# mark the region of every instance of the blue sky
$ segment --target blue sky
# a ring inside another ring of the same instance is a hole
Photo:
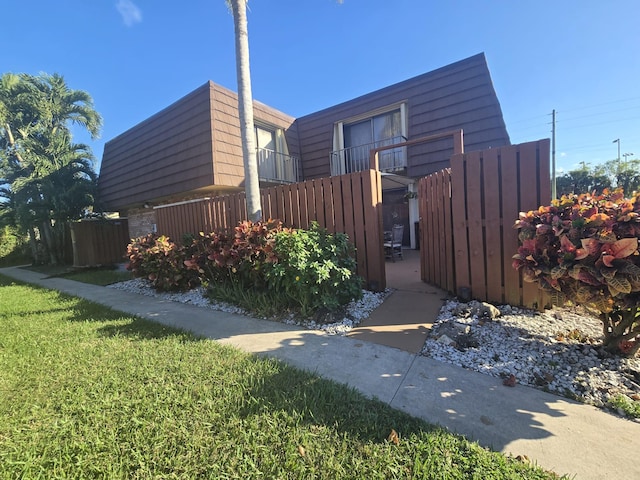
[[[248,12],[253,98],[292,115],[299,117],[484,51],[512,142],[517,143],[550,137],[552,108],[557,110],[557,168],[569,170],[584,161],[594,164],[618,157],[615,139],[620,138],[622,153],[640,153],[640,3],[636,0],[553,0],[433,0],[319,0],[250,0]],[[2,0],[4,49],[0,58],[0,72],[61,73],[71,87],[88,91],[105,120],[101,139],[95,142],[81,136],[76,139],[90,144],[99,162],[104,143],[210,80],[236,91],[233,22],[223,0]]]

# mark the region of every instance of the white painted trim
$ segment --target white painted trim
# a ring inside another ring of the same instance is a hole
[[[202,197],[204,198],[189,200],[183,201],[166,204],[155,206],[153,208],[154,210],[164,208],[176,206],[204,201],[209,200],[212,198],[210,197]]]
[[[349,124],[368,119],[374,116],[390,112],[396,110],[400,109],[402,113],[403,106],[407,104],[408,100],[403,100],[390,105],[389,105],[365,112],[362,114],[356,115],[343,120],[339,123],[345,124]]]
[[[408,198],[409,214],[410,240],[411,249],[415,249],[417,244],[417,240],[415,234],[415,228],[414,226],[415,222],[419,221],[419,211],[418,198]],[[408,192],[417,192],[417,183],[413,183],[408,186]]]

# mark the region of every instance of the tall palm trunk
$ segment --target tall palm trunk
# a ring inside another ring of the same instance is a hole
[[[31,248],[33,260],[34,264],[38,265],[43,262],[41,257],[40,257],[35,229],[31,225],[28,228],[29,239],[29,243]]]
[[[248,220],[257,221],[262,218],[262,213],[260,201],[259,178],[255,142],[253,111],[253,105],[251,87],[249,55],[248,34],[246,11],[246,0],[230,0],[234,20],[237,76],[238,88],[238,101],[245,179],[245,188],[247,204]]]
[[[56,265],[60,264],[56,247],[55,242],[54,233],[51,225],[50,220],[46,219],[41,222],[43,236],[45,241],[45,245],[49,256],[49,264]]]

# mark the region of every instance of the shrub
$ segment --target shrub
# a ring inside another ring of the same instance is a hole
[[[273,248],[277,232],[287,231],[279,220],[270,220],[266,222],[242,222],[236,227],[232,235],[214,232],[209,234],[200,233],[200,237],[193,240],[191,257],[185,261],[185,266],[190,269],[199,271],[197,272],[212,283],[233,281],[246,288],[265,288],[264,265],[278,261]]]
[[[640,236],[640,192],[630,199],[626,199],[622,190],[618,189],[612,192],[605,190],[601,195],[589,194],[570,194],[553,201],[551,206],[542,206],[537,210],[521,213],[514,227],[520,229],[519,237],[521,246],[514,258],[513,267],[522,270],[525,281],[538,283],[539,287],[552,293],[553,302],[560,305],[565,299],[597,311],[603,323],[604,345],[607,350],[629,356],[635,355],[640,348],[640,256],[638,252],[638,240]]]
[[[353,299],[361,296],[361,280],[355,273],[354,249],[345,234],[330,234],[316,223],[312,224],[309,230],[296,230],[284,228],[279,220],[270,220],[266,222],[242,222],[234,231],[233,236],[222,233],[201,234],[193,255],[185,264],[189,268],[198,270],[209,282],[209,290],[212,297],[240,305],[261,315],[270,316],[289,311],[295,311],[306,317],[320,310],[333,311]]]
[[[233,303],[264,316],[271,316],[294,310],[306,317],[323,310],[332,311],[361,296],[361,279],[355,274],[356,266],[353,247],[344,233],[331,234],[314,222],[309,230],[296,230],[284,228],[278,219],[264,222],[241,222],[231,235],[223,232],[184,237],[191,243],[184,247],[178,246],[167,238],[150,235],[136,239],[128,246],[129,268],[135,276],[148,278],[157,290],[186,290],[201,282],[207,282],[209,293],[213,298]]]
[[[274,249],[277,261],[271,262],[266,270],[266,279],[268,288],[279,293],[289,305],[299,310],[305,316],[322,309],[332,311],[354,299],[362,297],[361,280],[356,274],[356,265],[353,246],[349,243],[347,235],[341,233],[331,234],[314,222],[309,230],[281,231],[275,237]]]
[[[15,227],[7,226],[0,227],[0,266],[4,267],[29,263],[32,261],[29,250],[28,241],[25,235],[20,235]]]
[[[186,291],[200,284],[200,278],[197,271],[185,268],[184,262],[190,255],[191,246],[186,247],[175,244],[167,237],[150,234],[134,240],[127,246],[127,253],[129,260],[127,267],[136,277],[146,277],[157,291]]]

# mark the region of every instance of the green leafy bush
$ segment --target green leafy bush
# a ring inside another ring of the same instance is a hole
[[[200,284],[200,277],[197,272],[185,267],[184,262],[189,256],[191,246],[187,247],[177,245],[167,237],[150,234],[134,240],[127,246],[127,253],[129,260],[127,267],[136,277],[146,277],[155,289],[162,291],[186,291]]]
[[[7,225],[0,228],[0,266],[3,267],[31,263],[31,258],[26,237],[18,233],[17,229]]]
[[[625,198],[622,189],[611,192],[606,189],[601,195],[589,194],[572,194],[553,201],[551,206],[542,206],[537,210],[521,213],[514,227],[520,229],[519,238],[522,244],[514,258],[513,267],[522,271],[524,280],[538,283],[539,287],[552,293],[555,303],[559,304],[565,300],[597,310],[603,323],[604,345],[607,350],[629,356],[635,355],[640,348],[640,256],[638,250],[638,240],[640,236],[640,192],[630,199]]]
[[[289,305],[298,309],[306,316],[321,309],[332,311],[362,295],[361,279],[355,274],[356,266],[353,246],[349,243],[347,235],[341,233],[331,234],[314,222],[308,230],[283,231],[276,234],[274,248],[278,261],[270,263],[265,273],[268,288],[278,292]]]
[[[130,270],[136,275],[149,278],[155,288],[165,290],[184,289],[195,284],[194,277],[207,284],[210,295],[214,298],[234,303],[261,315],[270,316],[295,311],[306,317],[323,310],[332,311],[361,296],[361,279],[355,274],[356,266],[353,247],[345,234],[331,234],[314,223],[309,230],[296,230],[284,228],[279,220],[271,220],[264,222],[242,222],[234,230],[233,234],[218,232],[191,237],[188,247],[180,247],[163,237],[146,236],[136,240],[129,245]]]

